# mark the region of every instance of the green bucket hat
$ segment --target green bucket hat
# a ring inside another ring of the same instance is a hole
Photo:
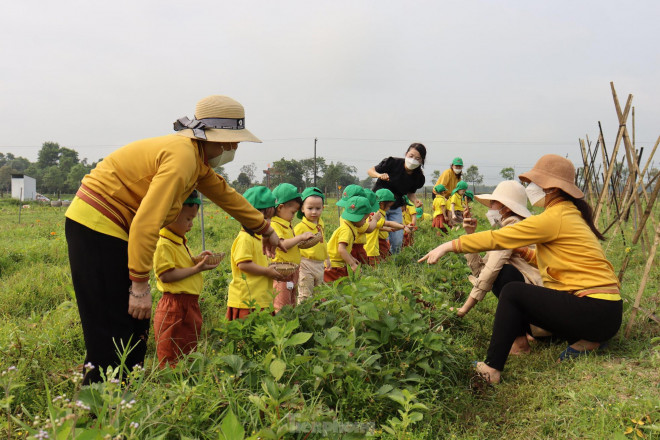
[[[452,164],[452,165],[459,166],[463,166],[463,162],[462,158],[458,157],[457,157],[453,159]]]
[[[302,198],[301,196],[303,203],[308,197],[313,196],[320,197],[322,200],[324,204],[325,202],[325,197],[323,193],[319,188],[315,187],[308,187],[310,188],[305,188],[302,193]],[[302,219],[303,218],[303,214],[302,210],[299,210],[296,214],[296,215],[298,219]]]
[[[379,205],[378,198],[375,192],[374,192],[370,189],[365,188],[364,191],[366,195],[367,198],[372,205],[371,209],[373,210],[370,212],[377,212],[379,209]]]
[[[414,206],[407,195],[405,195],[403,196],[403,200],[405,204],[405,205],[410,206]]]
[[[416,210],[416,216],[417,218],[421,218],[423,214],[423,208],[421,207],[417,207]]]
[[[437,193],[441,193],[447,190],[445,186],[442,184],[438,184],[433,188],[436,192]]]
[[[272,193],[277,199],[277,204],[283,204],[289,201],[302,197],[302,194],[298,192],[296,187],[294,185],[287,183],[282,183],[273,189]]]
[[[355,196],[360,196],[365,197],[365,190],[360,185],[352,184],[345,187],[340,200],[338,200],[336,204],[341,207],[346,207],[347,200]]]
[[[193,190],[191,194],[188,197],[183,203],[183,205],[193,204],[200,205],[201,205],[201,198],[199,197],[199,193],[195,190]]]
[[[468,190],[466,190],[465,195],[468,198],[472,201],[474,201],[474,193],[472,191]]]
[[[364,217],[372,212],[371,210],[372,206],[367,197],[359,196],[354,196],[349,199],[346,202],[345,208],[342,213],[340,217],[349,221],[356,222],[362,220]]]
[[[456,193],[459,190],[467,190],[468,186],[468,183],[464,181],[459,181],[457,184],[456,188],[452,191],[452,195]]]
[[[378,198],[378,202],[393,202],[395,201],[395,197],[391,190],[390,190],[386,188],[382,188],[378,190],[377,189],[376,194]]]
[[[243,195],[248,202],[256,209],[265,209],[275,207],[277,204],[277,199],[273,194],[270,189],[264,186],[256,186],[248,189]]]

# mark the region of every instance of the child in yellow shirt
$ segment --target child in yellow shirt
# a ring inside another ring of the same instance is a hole
[[[404,203],[401,208],[402,210],[402,216],[403,224],[409,228],[409,232],[404,232],[402,247],[410,246],[414,243],[414,239],[413,232],[417,229],[416,222],[417,219],[416,214],[416,210],[413,204],[409,199],[407,195],[404,195],[403,198]]]
[[[261,309],[268,308],[273,304],[272,280],[281,280],[285,279],[275,269],[268,267],[269,259],[263,252],[262,236],[249,229],[242,227],[232,245],[231,252],[231,263],[232,279],[228,288],[227,310],[226,314],[227,320],[243,319],[257,308]],[[257,186],[247,189],[243,195],[252,206],[263,214],[265,219],[270,219],[274,214],[276,202],[275,197],[267,187]]]
[[[299,304],[312,295],[314,287],[323,283],[324,269],[324,265],[330,268],[330,262],[328,257],[327,246],[324,235],[324,223],[321,217],[324,207],[325,196],[319,188],[313,187],[305,189],[302,194],[302,206],[297,215],[302,221],[294,227],[294,232],[298,237],[306,232],[310,232],[314,234],[321,233],[322,237],[320,242],[308,249],[300,249],[301,258],[297,302]]]
[[[385,259],[389,254],[390,245],[388,240],[389,232],[402,229],[408,230],[403,224],[396,222],[386,220],[386,213],[395,202],[395,196],[389,189],[381,188],[376,193],[379,206],[379,212],[381,217],[377,222],[376,228],[371,233],[367,234],[367,243],[366,248],[369,259],[369,264],[373,266],[379,261]]]
[[[458,227],[462,226],[464,215],[464,210],[463,197],[468,187],[467,182],[463,181],[459,181],[456,187],[452,192],[452,196],[448,199],[447,203],[450,207],[450,226],[454,227]]]
[[[433,214],[432,227],[440,230],[437,233],[438,237],[442,233],[447,234],[447,229],[445,225],[449,222],[448,214],[446,209],[447,201],[442,194],[446,192],[446,188],[443,184],[439,184],[434,187],[434,190],[437,194],[433,201]]]
[[[185,234],[190,231],[201,202],[197,191],[193,191],[183,204],[181,211],[175,221],[160,230],[153,263],[154,271],[157,277],[157,289],[164,293],[157,305],[154,317],[154,330],[157,357],[161,368],[169,365],[175,367],[180,357],[195,350],[202,325],[202,317],[199,305],[199,298],[203,285],[203,276],[200,272],[216,268],[220,262],[213,264],[207,263],[207,257],[213,253],[204,250],[197,258],[201,261],[195,263],[186,243]]]
[[[272,191],[277,200],[277,204],[274,215],[271,220],[271,225],[281,239],[280,243],[286,250],[277,249],[273,262],[289,262],[300,266],[301,258],[300,251],[297,244],[314,236],[313,232],[306,232],[296,236],[291,221],[302,206],[302,194],[298,192],[296,187],[288,183],[282,183]],[[296,306],[297,301],[297,295],[299,276],[299,267],[288,281],[273,280],[273,287],[277,294],[273,303],[276,312],[286,305]]]
[[[351,254],[351,250],[357,234],[357,229],[365,224],[368,217],[372,210],[373,206],[366,197],[359,196],[355,196],[348,199],[341,216],[340,225],[334,232],[328,244],[328,252],[331,264],[331,267],[326,269],[324,273],[324,282],[331,282],[348,276],[347,266],[350,266],[353,271],[357,270],[359,263]]]

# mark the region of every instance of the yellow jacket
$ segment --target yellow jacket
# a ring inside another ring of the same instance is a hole
[[[123,238],[128,241],[128,261],[129,277],[135,281],[147,281],[152,265],[153,257],[160,229],[176,219],[184,201],[193,189],[197,189],[239,222],[257,233],[266,232],[268,225],[261,213],[254,208],[207,165],[203,150],[197,140],[174,134],[133,142],[113,152],[98,164],[83,180],[77,197],[104,215],[110,226],[105,227],[95,220],[90,220],[74,207],[66,216],[77,222],[103,233],[119,226],[126,234]]]
[[[459,180],[458,178],[451,168],[448,168],[441,174],[434,186],[434,187],[440,184],[444,185],[447,190],[441,193],[445,198],[448,198],[455,187],[456,187]],[[437,194],[434,189],[432,193]]]
[[[618,291],[618,280],[597,239],[572,202],[556,198],[546,208],[544,212],[498,230],[493,230],[462,236],[452,242],[454,250],[461,253],[471,253],[497,249],[513,249],[536,244],[535,261],[541,275],[544,287],[567,292],[581,296],[590,296],[603,299],[616,300],[620,299]]]

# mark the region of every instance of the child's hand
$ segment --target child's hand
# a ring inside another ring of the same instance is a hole
[[[351,269],[355,272],[359,267],[359,262],[358,264],[357,260],[353,260],[350,264]]]
[[[281,274],[278,271],[271,267],[267,267],[269,268],[266,268],[266,276],[272,279],[279,281],[285,281],[288,277]]]
[[[304,241],[310,239],[315,236],[315,233],[308,231],[309,232],[305,232],[299,235],[298,237],[300,237],[300,241]]]
[[[471,218],[467,217],[469,218],[464,218],[463,223],[463,227],[467,234],[471,234],[475,232],[477,225],[477,219],[475,218]]]
[[[204,271],[210,270],[216,268],[219,264],[220,262],[213,264],[207,262],[209,255],[207,254],[201,253],[200,257],[204,256],[203,257],[201,261],[195,265],[195,267],[199,272]],[[204,251],[207,252],[209,251]]]

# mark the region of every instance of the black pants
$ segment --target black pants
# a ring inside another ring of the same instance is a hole
[[[124,351],[123,347],[133,347],[126,359],[125,364],[129,369],[138,364],[142,364],[145,357],[150,319],[136,320],[128,314],[129,287],[131,283],[128,273],[128,245],[126,241],[94,231],[67,218],[65,224],[65,228],[72,278],[87,352],[85,362],[94,365],[93,369],[84,368],[83,385],[101,381],[100,368],[104,371],[108,366],[117,367],[120,363],[119,353]]]
[[[516,337],[526,332],[529,323],[547,330],[561,338],[566,339],[571,344],[582,339],[595,342],[604,342],[610,339],[617,333],[622,321],[622,301],[610,301],[586,297],[578,297],[568,293],[520,282],[511,282],[502,287],[497,307],[490,344],[485,363],[493,368],[502,371],[512,344]]]

